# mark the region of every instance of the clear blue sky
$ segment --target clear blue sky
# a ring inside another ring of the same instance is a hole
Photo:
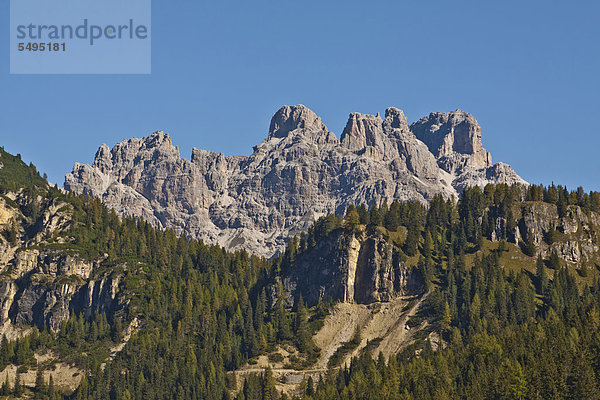
[[[556,4],[546,1],[458,2],[344,1],[153,1],[152,52],[152,74],[148,76],[9,76],[8,0],[0,3],[4,34],[0,39],[1,68],[0,75],[0,145],[34,163],[60,186],[75,161],[89,163],[101,143],[112,145],[125,138],[144,136],[156,130],[168,131],[184,157],[190,158],[192,146],[230,154],[250,154],[252,146],[264,140],[271,115],[282,105],[303,103],[314,110],[338,137],[350,112],[378,113],[393,105],[403,109],[411,122],[433,111],[449,111],[459,108],[474,114],[484,129],[483,143],[497,161],[507,162],[529,182],[548,184],[552,182],[600,191],[600,131],[597,120],[600,113],[600,2],[585,1]]]

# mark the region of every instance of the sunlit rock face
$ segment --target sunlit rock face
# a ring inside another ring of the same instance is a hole
[[[305,229],[319,216],[344,210],[349,204],[391,202],[396,199],[427,201],[437,194],[457,197],[465,186],[492,183],[525,183],[507,164],[491,164],[491,157],[481,144],[481,128],[470,114],[459,111],[448,113],[434,113],[409,126],[403,112],[396,108],[387,108],[385,116],[351,113],[340,140],[322,123],[320,117],[303,105],[281,107],[273,116],[266,139],[255,147],[250,156],[229,156],[204,150],[193,149],[191,160],[183,159],[168,134],[158,131],[145,138],[132,138],[116,144],[112,149],[105,145],[100,146],[92,165],[76,164],[65,180],[65,189],[98,197],[119,213],[145,218],[156,226],[173,228],[177,233],[221,245],[230,250],[244,249],[258,255],[270,256],[282,250],[288,237]]]

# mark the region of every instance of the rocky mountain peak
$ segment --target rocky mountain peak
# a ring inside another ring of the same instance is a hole
[[[483,148],[481,140],[482,130],[476,119],[470,114],[461,110],[457,110],[449,113],[436,112],[413,123],[410,128],[417,138],[426,144],[431,152],[435,155],[441,168],[451,173],[463,170],[467,167],[477,169],[486,168],[492,166],[492,159],[490,154]]]
[[[508,166],[491,166],[491,158],[481,145],[481,129],[473,117],[461,111],[450,113],[433,113],[409,127],[404,113],[396,108],[387,108],[384,120],[378,115],[351,113],[340,140],[327,128],[316,114],[303,105],[281,107],[273,116],[267,137],[250,156],[230,156],[198,149],[193,149],[191,161],[182,158],[166,132],[156,132],[145,138],[124,140],[110,149],[105,144],[99,148],[93,165],[74,164],[73,172],[65,177],[65,189],[100,197],[107,205],[124,214],[143,217],[157,226],[174,228],[175,232],[218,244],[232,250],[245,249],[260,255],[269,256],[283,249],[289,235],[307,229],[317,217],[334,212],[342,212],[350,204],[391,202],[395,199],[427,201],[437,194],[457,197],[464,187],[489,183],[526,183]]]
[[[113,165],[112,162],[112,157],[110,149],[106,144],[102,144],[96,153],[93,164],[93,168],[94,167],[98,168],[101,172],[110,171]]]
[[[327,127],[322,123],[321,118],[317,116],[314,112],[305,106],[300,104],[301,105],[289,106],[284,106],[277,111],[273,116],[271,120],[268,136],[268,138],[283,138],[292,132],[296,131],[311,132],[328,132]]]

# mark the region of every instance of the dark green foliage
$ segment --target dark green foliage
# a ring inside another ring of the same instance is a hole
[[[8,378],[8,374],[6,374],[6,375],[1,388],[0,389],[0,395],[5,396],[7,396],[11,394],[10,384],[9,383]]]
[[[28,166],[22,161],[20,155],[14,156],[6,152],[4,148],[0,147],[0,163],[2,164],[2,168],[0,168],[0,193],[5,193],[9,191],[15,192],[21,188],[27,188],[31,189],[46,188],[48,185],[45,179],[40,175],[35,166],[31,164]]]
[[[36,375],[35,387],[36,397],[42,399],[47,392],[47,388],[46,383],[44,379],[43,373],[43,369],[39,366]]]
[[[312,399],[452,399],[457,398],[480,399],[496,398],[585,399],[599,399],[599,390],[597,353],[600,348],[600,289],[597,285],[580,292],[573,276],[564,268],[557,271],[555,278],[548,282],[547,295],[538,292],[544,300],[544,305],[536,306],[535,294],[531,280],[525,273],[507,276],[498,264],[498,256],[495,252],[476,260],[470,271],[449,271],[447,283],[430,294],[421,312],[421,317],[440,327],[448,344],[446,349],[433,352],[427,341],[421,343],[422,350],[417,356],[412,347],[385,362],[381,360],[374,361],[367,353],[353,360],[350,368],[327,374],[316,386]]]
[[[548,284],[548,276],[545,264],[540,254],[537,259],[536,266],[536,280],[537,278],[536,286],[539,293],[545,294]]]
[[[16,374],[14,386],[13,390],[13,394],[18,398],[22,396],[24,392],[24,388],[23,385],[21,381],[21,377],[19,372],[16,373]]]
[[[536,254],[536,250],[537,251],[532,232],[528,232],[523,251],[527,255],[533,258]]]
[[[501,240],[498,249],[482,256],[476,256],[470,265],[466,265],[464,254],[480,247],[481,236],[491,233],[492,227],[476,223],[490,213],[506,218],[512,215],[511,209],[519,199],[532,201],[553,200],[563,188],[532,188],[523,195],[516,189],[499,185],[469,194],[467,204],[458,203],[459,219],[452,221],[452,204],[445,213],[439,201],[426,212],[424,224],[410,220],[410,211],[402,221],[410,236],[410,225],[414,226],[414,254],[420,257],[419,265],[432,290],[412,326],[416,326],[426,318],[447,342],[447,348],[434,352],[426,340],[387,360],[374,360],[366,353],[353,360],[351,368],[329,373],[310,390],[307,384],[303,390],[306,399],[388,399],[515,398],[598,399],[600,366],[597,355],[600,348],[600,285],[579,288],[575,279],[554,251],[546,261],[538,257],[535,274],[530,276],[524,271],[507,275],[499,263],[499,256],[508,249],[505,239],[511,239],[505,232],[499,235]],[[332,365],[340,361],[353,345],[349,341],[332,358]],[[532,236],[528,233],[523,250],[533,256],[536,251]],[[579,195],[565,195],[569,205],[578,200],[585,207],[585,197],[579,190]],[[386,216],[372,206],[370,216],[380,214],[381,224],[385,226]],[[554,278],[550,279],[546,266],[554,269]],[[447,256],[447,267],[442,261],[441,253]],[[422,348],[418,356],[414,352],[416,347]],[[507,230],[515,231],[510,223]],[[448,241],[455,245],[446,247]]]
[[[410,203],[408,211],[407,236],[403,247],[403,251],[409,256],[413,256],[416,255],[421,235],[421,230],[423,221],[422,220],[423,211],[420,204],[416,203]]]
[[[0,343],[0,368],[11,362],[20,365],[34,365],[33,352],[41,346],[49,346],[63,357],[90,371],[73,397],[80,399],[104,398],[107,393],[112,398],[183,398],[222,399],[230,395],[226,386],[226,371],[236,369],[250,358],[268,350],[281,340],[295,343],[312,359],[319,354],[312,340],[313,326],[310,322],[310,312],[302,305],[295,313],[285,306],[283,292],[275,299],[268,299],[265,289],[271,282],[275,267],[292,265],[299,250],[299,240],[292,237],[284,255],[271,261],[248,255],[245,251],[228,253],[219,247],[177,236],[172,230],[156,230],[144,221],[119,217],[94,198],[62,193],[53,187],[25,186],[16,204],[31,222],[32,226],[46,206],[57,201],[66,203],[65,209],[73,215],[67,235],[73,238],[70,243],[50,244],[49,248],[76,253],[93,260],[105,259],[94,274],[122,273],[120,295],[127,299],[128,308],[114,315],[95,311],[88,317],[73,312],[56,337],[51,338],[45,330],[40,334],[35,328],[33,334],[15,342],[4,340]],[[318,221],[304,240],[303,246],[308,248],[341,226],[341,217],[327,216]],[[99,366],[109,357],[108,349],[121,340],[124,328],[137,316],[143,325],[118,356],[102,370]],[[48,384],[47,398],[58,397],[52,378]],[[263,394],[271,394],[272,377],[266,376]],[[21,182],[7,185],[10,191]],[[276,300],[274,308],[270,308],[271,300]],[[43,381],[38,379],[38,393]],[[121,373],[126,370],[126,380]]]
[[[284,254],[269,261],[242,252],[228,253],[223,248],[176,236],[172,230],[158,230],[141,220],[119,217],[95,199],[63,193],[47,185],[34,168],[0,150],[0,192],[21,190],[17,202],[4,198],[5,203],[20,208],[26,217],[25,236],[30,235],[44,209],[53,201],[64,201],[73,217],[68,234],[72,243],[50,243],[48,247],[104,261],[93,274],[122,274],[120,295],[127,299],[128,307],[113,315],[94,310],[88,317],[73,312],[56,338],[43,329],[15,342],[0,341],[0,370],[10,362],[26,368],[34,366],[33,352],[46,346],[88,370],[72,399],[228,399],[236,381],[230,373],[255,356],[274,349],[279,342],[294,345],[311,361],[319,354],[311,338],[327,312],[325,304],[309,311],[299,298],[293,311],[288,305],[286,292],[271,293],[276,275],[293,267],[299,255],[317,246],[322,239],[346,226],[352,234],[362,224],[370,231],[407,232],[401,250],[395,250],[397,258],[418,265],[429,293],[412,325],[428,320],[427,328],[441,335],[447,346],[435,352],[425,336],[390,360],[373,360],[367,353],[353,360],[350,367],[331,371],[320,380],[307,381],[303,388],[305,398],[318,399],[597,398],[600,372],[600,288],[598,283],[582,289],[554,252],[545,261],[538,257],[535,276],[520,271],[507,274],[498,261],[509,240],[514,240],[516,214],[521,201],[543,201],[557,205],[561,217],[574,205],[586,211],[600,211],[600,195],[561,187],[490,185],[466,190],[458,203],[435,196],[427,208],[416,202],[350,207],[346,215],[321,217],[304,235],[290,239]],[[245,379],[238,400],[286,398],[276,391],[272,370]],[[142,326],[115,359],[100,367],[108,358],[108,349],[121,340],[125,328],[137,316]],[[53,399],[58,397],[52,376],[46,386],[39,372],[34,394]],[[331,364],[337,364],[360,343],[359,332],[332,357]],[[500,242],[499,250],[474,254],[493,234]],[[5,381],[1,395],[24,391],[20,381],[11,389]],[[525,251],[535,254],[531,236],[527,234]],[[4,238],[16,242],[19,232],[4,231]]]
[[[357,208],[357,211],[359,216],[359,220],[360,224],[366,225],[369,224],[370,220],[370,216],[366,206],[364,204],[360,204]]]

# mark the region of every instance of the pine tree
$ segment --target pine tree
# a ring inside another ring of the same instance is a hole
[[[292,338],[292,334],[289,321],[288,314],[285,309],[283,302],[284,302],[282,289],[280,289],[280,294],[275,305],[275,324],[277,331],[277,337],[281,340],[288,340]]]
[[[268,367],[263,374],[261,382],[262,390],[262,400],[275,400],[277,397],[277,393],[275,387],[275,380],[272,371],[270,367]]]
[[[55,389],[53,375],[51,374],[49,378],[48,391],[48,396],[49,400],[53,400],[57,399],[57,394]]]
[[[358,212],[356,210],[353,205],[348,206],[348,210],[344,220],[344,228],[349,231],[356,231],[357,227],[359,226],[360,220]]]
[[[8,372],[5,377],[5,379],[0,390],[0,394],[4,396],[8,396],[11,393],[10,386],[8,378]]]
[[[87,376],[84,375],[76,391],[76,395],[75,400],[82,400],[87,399],[89,386]]]
[[[312,376],[309,376],[306,385],[306,390],[305,392],[307,396],[313,396],[315,393],[314,386],[314,382]]]
[[[543,294],[545,293],[548,283],[548,278],[545,264],[540,254],[536,263],[536,269],[537,287],[538,293]]]
[[[367,225],[370,223],[369,213],[365,205],[361,203],[357,208],[357,212],[359,216],[359,220],[360,224]]]
[[[526,254],[531,257],[535,256],[535,255],[537,251],[535,243],[533,236],[533,233],[530,231],[528,231],[524,250],[525,254]]]
[[[311,335],[310,330],[308,324],[308,312],[305,306],[301,295],[298,300],[296,316],[295,331],[296,329],[296,340],[298,348],[301,352],[306,352],[311,350]]]
[[[36,374],[35,389],[38,394],[42,394],[46,393],[46,386],[43,374],[43,372],[42,368],[38,366],[38,369]]]
[[[556,250],[553,250],[550,255],[548,262],[550,267],[556,270],[556,271],[559,270],[562,266],[562,262],[557,253]]]
[[[525,375],[522,367],[519,362],[515,361],[512,372],[511,383],[510,387],[513,398],[520,400],[526,398],[527,394],[527,383]]]
[[[433,243],[432,237],[428,229],[425,233],[425,235],[423,245],[423,256],[427,259],[432,257],[432,253]]]
[[[444,306],[442,318],[442,332],[446,332],[450,329],[452,321],[452,313],[449,305],[447,301],[444,304]]]
[[[381,213],[377,205],[374,204],[370,207],[369,212],[369,221],[370,225],[375,226],[380,226],[382,223],[383,218],[382,217]]]
[[[21,377],[19,372],[16,373],[16,374],[14,387],[13,392],[16,397],[19,397],[23,395],[24,391],[24,389],[21,382]]]
[[[418,226],[414,224],[408,226],[407,236],[403,246],[403,251],[409,256],[413,256],[417,253],[420,234]]]
[[[13,354],[9,354],[10,346],[8,341],[5,335],[4,334],[0,343],[0,370],[3,370],[7,364],[11,361],[11,358],[15,355]]]

